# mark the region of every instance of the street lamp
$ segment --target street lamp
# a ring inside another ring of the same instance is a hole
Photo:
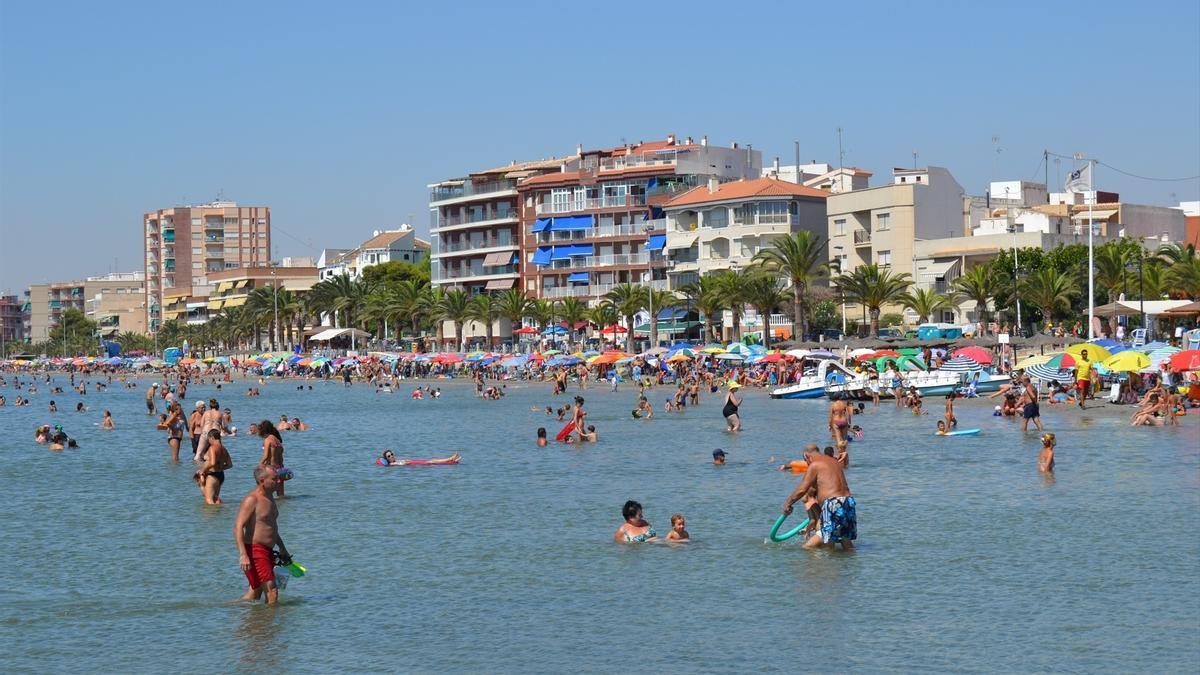
[[[643,229],[648,238],[646,250],[647,254],[647,293],[649,314],[648,329],[648,337],[650,341],[650,348],[653,349],[657,344],[657,337],[655,329],[655,325],[653,299],[653,279],[652,256],[649,245],[649,237],[654,229],[653,225],[647,223]]]
[[[841,307],[841,331],[843,340],[845,339],[846,333],[846,306],[844,294],[844,290],[839,286],[839,291]],[[845,272],[841,267],[841,257],[839,254],[838,259],[839,274],[844,274]],[[832,246],[832,250],[839,251],[844,250],[845,246],[841,245]]]
[[[1005,187],[1006,215],[1006,219],[1007,229],[1012,233],[1013,237],[1014,277],[1014,296],[1016,303],[1016,310],[1017,334],[1021,335],[1021,316],[1020,295],[1017,288],[1019,273],[1016,228],[1016,223],[1013,217],[1013,210],[1009,196],[1010,188]]]
[[[279,330],[278,315],[278,303],[277,288],[276,271],[273,266],[271,271],[273,294],[274,324],[272,334],[272,351],[278,351],[277,343]]]

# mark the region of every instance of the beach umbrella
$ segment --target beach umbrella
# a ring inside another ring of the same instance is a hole
[[[920,353],[918,349],[906,349],[898,351],[889,349],[885,349],[874,352],[874,357],[888,357],[899,358],[902,356],[914,356]]]
[[[1074,344],[1067,348],[1066,352],[1076,356],[1080,356],[1082,351],[1086,350],[1090,361],[1102,361],[1110,357],[1111,353],[1103,346],[1096,343],[1085,343]]]
[[[747,356],[751,354],[750,348],[745,344],[737,342],[733,342],[726,346],[726,352],[740,354]]]
[[[812,353],[810,350],[802,349],[794,349],[786,351],[786,355],[796,359],[801,359],[807,357]]]
[[[719,354],[727,352],[724,347],[719,346],[705,346],[698,351],[708,354]]]
[[[1069,382],[1074,380],[1072,370],[1060,370],[1048,367],[1044,364],[1035,364],[1025,369],[1026,373],[1029,377],[1045,381],[1052,381]]]
[[[991,351],[977,346],[967,346],[959,349],[953,352],[952,357],[966,356],[977,363],[989,365],[993,363],[993,356]]]
[[[1187,371],[1200,370],[1200,350],[1192,349],[1191,350],[1181,351],[1171,355],[1168,359],[1172,369],[1179,372]]]
[[[433,361],[440,363],[449,364],[458,363],[464,361],[463,356],[457,353],[443,353],[434,358]]]
[[[731,352],[716,354],[713,358],[717,360],[726,361],[740,361],[745,360],[746,357],[740,354]]]
[[[662,355],[667,354],[669,350],[664,347],[654,347],[643,352],[638,356],[646,357],[650,357]]]
[[[1149,356],[1134,350],[1126,350],[1107,359],[1103,362],[1103,367],[1110,371],[1119,372],[1137,372],[1149,366],[1151,362]]]
[[[875,350],[870,348],[862,347],[853,350],[849,352],[849,357],[858,359],[861,357],[868,356],[868,357],[876,354]]]
[[[691,350],[680,350],[680,351],[672,355],[666,359],[666,363],[676,363],[689,361],[693,358],[682,352]]]
[[[679,355],[683,355],[689,359],[695,358],[696,354],[694,350],[689,347],[683,347],[681,348],[675,349],[669,352],[669,356]]]
[[[542,330],[542,335],[554,335],[559,336],[566,335],[569,331],[565,328],[561,326],[552,326],[543,331]]]
[[[832,352],[826,349],[819,349],[812,351],[808,354],[808,358],[825,359],[831,359],[836,358],[836,355]]]
[[[531,327],[523,327],[513,331],[514,334],[519,335],[529,335],[538,334],[538,329]]]
[[[982,370],[982,366],[975,360],[967,356],[955,356],[941,364],[940,370],[952,372],[973,372]]]
[[[542,356],[553,356],[561,354],[561,350],[552,349],[542,352]]]
[[[1118,345],[1107,349],[1111,355],[1116,355],[1123,352],[1128,351],[1133,348],[1128,346],[1122,345]],[[1139,351],[1144,354],[1146,350],[1134,350]]]
[[[772,351],[762,356],[760,360],[764,363],[777,363],[783,360],[787,356],[783,353],[778,351]]]
[[[1151,353],[1157,350],[1170,346],[1169,344],[1164,342],[1159,341],[1155,341],[1150,343],[1145,344],[1140,350],[1147,353]]]
[[[1108,349],[1120,345],[1121,343],[1115,340],[1107,338],[1100,338],[1091,341],[1091,345],[1092,344]]]
[[[604,328],[599,332],[604,335],[611,335],[624,334],[629,331],[625,328],[617,324],[613,324]]]
[[[1046,363],[1054,354],[1048,355],[1032,355],[1022,360],[1016,362],[1013,368],[1019,370],[1028,368],[1032,366]]]
[[[1076,366],[1076,359],[1071,354],[1065,353],[1052,354],[1044,363],[1045,366],[1052,369],[1069,369]]]

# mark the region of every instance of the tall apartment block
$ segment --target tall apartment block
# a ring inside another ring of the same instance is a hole
[[[207,274],[244,267],[266,267],[270,260],[270,209],[266,207],[243,207],[234,202],[216,201],[208,204],[161,209],[144,214],[146,297],[146,315],[148,330],[155,331],[161,325],[164,295],[191,294],[191,289],[208,286]]]
[[[144,317],[145,283],[141,272],[111,274],[78,280],[31,285],[28,290],[29,306],[29,339],[35,343],[47,340],[51,331],[59,322],[64,311],[74,308],[97,322],[103,336],[123,331],[144,332],[145,324],[131,316],[135,312]]]
[[[26,304],[21,298],[15,295],[0,295],[0,342],[14,342],[23,340],[27,309]]]
[[[558,170],[520,180],[518,188],[522,242],[520,275],[522,287],[532,296],[554,299],[574,296],[593,303],[621,282],[648,283],[656,289],[668,289],[664,250],[667,230],[662,207],[670,198],[715,178],[719,182],[760,176],[761,152],[733,143],[730,148],[709,145],[706,136],[697,143],[689,138],[680,143],[673,134],[664,141],[642,142],[604,149],[585,151],[579,147],[575,156],[559,163]]]
[[[559,171],[562,159],[518,163],[430,184],[431,281],[434,286],[459,287],[473,293],[515,288],[519,277],[520,240],[518,198],[518,180],[552,171]]]

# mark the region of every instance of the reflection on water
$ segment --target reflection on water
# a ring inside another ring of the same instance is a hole
[[[679,413],[657,409],[651,422],[630,418],[637,390],[589,389],[586,407],[602,441],[580,447],[534,446],[534,430],[563,425],[532,409],[566,404],[544,385],[511,385],[504,401],[478,401],[467,384],[444,383],[440,400],[381,395],[363,386],[317,383],[311,392],[271,381],[260,398],[224,397],[238,421],[297,416],[313,424],[313,431],[285,434],[287,465],[297,473],[280,505],[280,532],[309,574],[290,582],[279,607],[226,602],[246,590],[231,529],[238,502],[252,487],[250,471],[262,453],[259,439],[237,435],[227,443],[235,464],[222,488],[224,507],[203,507],[188,460],[171,466],[165,438],[142,413],[144,389],[87,395],[94,410],[112,409],[118,430],[101,434],[90,414],[48,414],[44,404],[0,410],[0,484],[0,623],[6,670],[136,672],[162,670],[165,656],[177,671],[449,671],[494,672],[796,669],[797,661],[812,670],[1181,670],[1200,659],[1196,541],[1200,539],[1200,416],[1189,416],[1179,428],[1130,429],[1125,411],[1044,409],[1046,428],[1058,434],[1058,466],[1053,477],[1037,472],[1038,434],[992,414],[988,402],[968,401],[955,407],[962,425],[984,429],[977,437],[932,438],[929,420],[886,405],[855,420],[866,429],[847,476],[858,503],[860,537],[854,554],[761,543],[799,477],[776,469],[808,442],[829,445],[824,401],[771,401],[758,391],[744,393],[742,434],[726,434],[717,395]],[[639,500],[661,536],[673,512],[686,515],[690,544],[624,547],[611,542],[625,499]],[[56,455],[29,441],[34,426],[61,422],[84,449]],[[380,469],[373,460],[385,446],[404,458],[463,454],[459,466]],[[1168,537],[1158,528],[1113,529],[1115,523],[1169,523]],[[730,453],[727,467],[712,466],[713,448]],[[189,401],[214,394],[207,385],[193,387]]]

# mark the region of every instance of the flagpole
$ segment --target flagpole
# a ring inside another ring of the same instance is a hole
[[[1094,226],[1094,207],[1097,196],[1095,188],[1094,167],[1094,160],[1088,160],[1089,172],[1089,189],[1092,195],[1089,205],[1088,268],[1088,330],[1089,340],[1095,339],[1094,328],[1094,248],[1093,244]]]

